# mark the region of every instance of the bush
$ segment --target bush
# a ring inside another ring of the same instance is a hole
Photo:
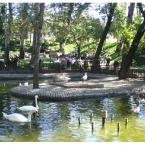
[[[25,46],[27,47],[31,47],[32,45],[30,41],[28,40],[25,41]]]
[[[49,45],[47,41],[45,39],[44,41],[41,45],[41,48],[40,53],[44,53],[46,49],[47,50],[49,46]]]
[[[28,60],[20,60],[19,63],[20,68],[25,68],[30,66],[30,61]]]

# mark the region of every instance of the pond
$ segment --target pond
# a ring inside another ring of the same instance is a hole
[[[26,142],[30,141],[35,142],[41,141],[54,142],[73,142],[71,141],[80,142],[117,142],[115,141],[126,142],[130,141],[137,142],[145,142],[145,105],[141,104],[141,110],[139,114],[135,114],[131,113],[132,105],[135,103],[131,96],[119,96],[107,98],[98,98],[87,100],[74,101],[66,102],[39,102],[40,112],[40,116],[38,117],[32,116],[32,122],[23,124],[10,122],[4,119],[1,112],[11,113],[18,112],[16,107],[24,105],[32,105],[33,100],[18,98],[12,96],[8,93],[10,88],[19,83],[17,82],[12,81],[8,82],[1,82],[0,93],[0,141],[17,141]],[[100,113],[103,107],[108,111],[108,119],[107,117],[105,128],[102,128],[102,121]],[[93,113],[94,129],[92,133],[90,118],[90,113]],[[120,122],[120,134],[117,133],[117,123]],[[125,118],[128,118],[128,128],[125,127]],[[80,126],[78,124],[78,117],[82,118]],[[110,117],[113,113],[113,117],[112,123]]]

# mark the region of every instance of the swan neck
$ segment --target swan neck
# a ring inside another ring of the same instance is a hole
[[[35,105],[38,110],[39,107],[38,106],[37,97],[35,97]]]
[[[32,112],[29,112],[28,117],[28,122],[31,122],[31,118]]]
[[[4,117],[7,119],[7,115],[8,116],[6,113],[2,112]]]

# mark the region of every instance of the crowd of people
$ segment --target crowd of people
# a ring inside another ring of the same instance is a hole
[[[81,72],[85,71],[89,71],[91,68],[91,66],[93,61],[93,57],[94,56],[86,54],[88,55],[81,57],[77,57],[74,55],[62,55],[55,57],[49,57],[53,62],[54,63],[58,63],[60,67],[61,70],[70,70],[70,71],[74,69],[75,70],[77,70]],[[104,66],[109,69],[110,65],[111,58],[110,56],[106,56],[104,57],[100,57],[100,58],[99,62],[102,67]],[[18,56],[15,56],[11,58],[10,59],[8,64],[14,68],[15,68],[20,65],[20,60]],[[116,69],[117,68],[119,64],[116,61],[114,64],[114,68]],[[41,56],[40,59],[48,59],[48,58]],[[29,58],[30,60],[30,57]]]
[[[76,68],[81,71],[85,71],[90,70],[93,60],[93,56],[87,55],[84,57],[78,57],[66,55],[62,55],[64,56],[61,56],[54,60],[54,62],[59,63],[60,63],[62,71],[63,70],[72,70],[72,68],[73,68],[77,69]],[[111,57],[109,56],[105,57],[101,57],[100,60],[100,65],[103,66],[101,65],[108,67],[110,66]]]
[[[58,58],[57,61],[54,61],[60,63],[62,71],[63,70],[67,70],[65,69],[70,70],[72,70],[72,68],[76,68],[80,70],[80,71],[84,71],[85,70],[85,66],[83,65],[87,62],[86,61],[89,63],[90,63],[89,60],[83,59],[80,57],[74,57],[66,56],[62,56]]]

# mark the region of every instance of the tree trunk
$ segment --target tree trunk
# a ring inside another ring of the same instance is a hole
[[[10,43],[11,33],[12,19],[13,21],[12,12],[12,3],[8,3],[8,6],[9,10],[8,8],[9,12],[8,17],[8,21],[5,31],[5,55],[4,60],[6,65],[8,66],[9,62],[9,55]]]
[[[21,36],[20,41],[20,53],[19,57],[20,59],[24,59],[24,40],[23,36]]]
[[[127,54],[123,60],[121,66],[121,68],[119,72],[119,79],[126,79],[128,77],[128,73],[130,66],[131,66],[133,57],[137,49],[139,43],[145,31],[145,21],[142,21],[144,22],[140,25],[136,34],[133,41],[128,53]]]
[[[97,52],[96,50],[95,56],[93,62],[93,64],[91,70],[93,72],[99,71],[100,69],[99,57],[101,53],[103,45],[106,39],[107,34],[111,25],[111,21],[114,13],[115,8],[117,4],[115,3],[113,3],[111,7],[110,12],[108,16],[108,19],[104,30],[101,37],[100,41],[98,45]]]
[[[30,32],[30,42],[31,44],[31,39],[32,35]]]
[[[81,57],[81,43],[79,42],[77,42],[77,39],[74,32],[73,35],[75,42],[77,50],[76,48],[75,52],[76,50],[75,54],[76,53],[78,58]]]
[[[132,44],[127,54],[122,61],[121,68],[119,72],[119,79],[126,79],[128,76],[128,72],[130,67],[132,63],[133,57],[137,49],[139,43],[141,39],[144,34],[145,30],[145,14],[142,8],[142,5],[140,4],[138,4],[140,10],[144,18],[144,19],[143,23],[139,26],[138,30],[132,42]]]
[[[66,42],[66,40],[62,41],[59,43],[61,53],[63,54],[61,55],[65,55],[65,49],[64,49]]]
[[[5,15],[6,11],[5,4],[1,4],[0,7],[0,47],[3,48],[4,46],[4,36],[3,38],[4,34],[4,29]]]
[[[135,3],[130,3],[130,5],[128,11],[127,24],[128,27],[132,22],[133,20],[133,15],[134,11]],[[117,49],[119,51],[120,49],[120,53],[122,49],[122,54],[123,56],[125,52],[126,53],[123,49],[123,46],[129,45],[127,44],[129,43],[127,39],[122,36],[121,36],[120,40],[122,40],[118,43],[117,44],[116,51]]]
[[[9,59],[9,40],[10,42],[9,37],[9,33],[8,29],[6,30],[5,31],[5,44],[4,42],[5,48],[4,61],[7,67],[8,67]]]
[[[77,45],[77,49],[78,53],[76,54],[78,54],[78,58],[82,57],[81,56],[81,52],[80,54],[81,49],[80,45]]]
[[[20,59],[24,59],[25,54],[24,53],[24,40],[27,38],[28,34],[28,29],[29,25],[28,22],[29,24],[28,19],[28,9],[29,5],[28,7],[29,4],[27,3],[23,3],[21,4],[20,5],[20,14],[21,24],[19,29],[20,41],[20,56],[19,54]]]
[[[120,54],[117,52],[120,52],[123,46],[123,37],[117,39],[117,44],[115,52],[116,53]]]
[[[128,22],[128,24],[132,23],[133,19],[133,15],[134,11],[135,3],[130,3],[128,14],[127,24]]]
[[[68,7],[67,18],[67,23],[69,27],[72,17],[71,19],[71,16],[74,10],[74,5],[76,4],[72,3],[68,3]]]
[[[41,32],[43,23],[44,7],[44,3],[37,3],[33,6],[35,7],[35,12],[34,27],[33,43],[33,50],[32,54],[33,52],[32,58],[33,56],[32,60],[33,74],[33,87],[34,89],[39,88],[39,58],[40,52],[41,40],[42,34]]]
[[[40,47],[40,39],[41,35],[38,27],[35,25],[34,28],[33,43],[33,50],[34,48],[33,55],[33,63],[32,61],[33,67],[33,88],[36,89],[34,88],[39,88],[39,61]]]

